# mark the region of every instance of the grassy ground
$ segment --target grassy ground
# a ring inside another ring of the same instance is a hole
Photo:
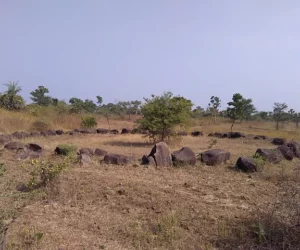
[[[252,156],[258,147],[275,148],[269,142],[245,139],[218,139],[213,147],[230,151],[233,157],[227,164],[214,167],[208,167],[198,162],[195,167],[148,169],[138,165],[125,166],[108,166],[101,163],[99,158],[93,158],[93,164],[86,166],[68,162],[69,166],[52,185],[27,193],[20,193],[14,189],[19,182],[28,182],[32,168],[32,162],[16,162],[10,152],[2,151],[1,162],[5,163],[1,168],[3,173],[0,179],[0,187],[2,191],[0,199],[1,223],[2,231],[7,228],[4,245],[6,249],[252,249],[256,246],[266,247],[260,249],[293,249],[279,245],[278,241],[296,244],[286,237],[281,241],[282,234],[295,234],[289,223],[295,211],[290,200],[286,201],[290,194],[299,187],[299,160],[273,165],[266,165],[257,173],[249,175],[232,169],[239,155]],[[41,143],[45,148],[45,158],[53,162],[63,162],[67,160],[53,155],[53,150],[59,144],[71,144],[80,147],[102,148],[110,152],[136,156],[138,158],[149,153],[152,146],[140,135],[85,135],[65,136],[29,139],[26,141]],[[171,151],[176,150],[184,146],[189,146],[197,153],[207,150],[211,146],[214,139],[209,137],[188,137],[171,144]],[[204,124],[202,128],[205,132],[228,131],[227,124],[216,126],[209,126]],[[236,129],[251,133],[256,129],[246,124],[238,124]],[[273,134],[272,130],[262,128],[257,134]],[[284,135],[291,138],[290,132],[284,131]],[[294,196],[292,201],[299,201],[299,196]],[[278,207],[278,204],[289,204],[282,207]],[[116,122],[116,126],[120,127],[124,125]]]

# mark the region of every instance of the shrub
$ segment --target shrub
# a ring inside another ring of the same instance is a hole
[[[36,121],[32,123],[31,128],[34,131],[38,131],[42,132],[43,131],[48,130],[50,129],[50,125],[48,121],[42,120],[36,120]]]
[[[87,117],[82,118],[81,123],[81,127],[84,128],[92,128],[97,126],[97,122],[95,117],[91,116],[87,116]]]
[[[55,150],[55,153],[60,155],[69,156],[76,154],[77,149],[76,146],[72,145],[65,144],[61,144],[57,146]]]

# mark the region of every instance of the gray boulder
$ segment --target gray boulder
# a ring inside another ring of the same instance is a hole
[[[272,144],[277,145],[285,145],[286,143],[286,139],[282,138],[273,138],[272,143]]]
[[[224,163],[228,160],[230,159],[230,153],[226,151],[219,149],[212,149],[214,150],[209,150],[202,153],[201,154],[201,161],[205,163],[207,165],[212,166]]]
[[[277,149],[259,149],[261,148],[257,149],[256,154],[260,155],[261,156],[266,160],[271,163],[278,163],[283,160],[283,156],[281,152]]]
[[[167,167],[172,166],[172,160],[170,152],[168,145],[164,142],[159,142],[153,147],[148,157],[153,157],[154,160],[156,164],[156,166],[163,167]]]
[[[80,149],[79,150],[79,154],[82,155],[82,154],[91,155],[89,156],[93,155],[94,152],[93,149],[89,148],[82,148]]]
[[[247,157],[241,157],[237,160],[236,167],[238,168],[245,172],[255,172],[257,171],[257,167],[252,160]]]
[[[293,151],[295,157],[300,158],[300,144],[298,142],[292,141],[288,143],[287,142],[287,146]]]
[[[11,142],[10,142],[6,144],[5,144],[4,148],[10,150],[22,150],[26,147],[25,146],[23,143],[17,141],[13,141]]]
[[[294,156],[294,153],[292,149],[285,145],[282,145],[278,147],[278,149],[286,160],[291,160],[289,161],[293,160]]]
[[[94,155],[99,156],[106,156],[104,155],[108,154],[108,152],[104,150],[97,148],[96,148],[94,152]]]
[[[194,152],[188,147],[183,147],[183,148],[179,150],[172,153],[172,159],[174,166],[191,165],[195,165],[196,163],[196,156]]]
[[[131,156],[128,156],[116,154],[106,154],[104,158],[104,162],[107,164],[121,165],[125,165],[133,163],[135,161],[135,157]]]

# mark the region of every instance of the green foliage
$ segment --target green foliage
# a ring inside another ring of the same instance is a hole
[[[97,126],[97,121],[95,117],[91,116],[86,116],[88,117],[83,117],[81,120],[81,127],[84,128],[93,128]]]
[[[85,101],[82,100],[78,98],[72,97],[69,101],[71,107],[70,108],[70,112],[73,113],[94,113],[97,109],[97,105],[91,100],[86,99]]]
[[[128,115],[129,120],[131,119],[131,115],[135,115],[140,113],[140,110],[141,102],[137,100],[135,101],[119,102],[115,105],[118,107],[119,112],[123,113],[124,114]]]
[[[65,156],[70,156],[75,155],[77,150],[76,146],[67,144],[61,144],[57,146],[60,150],[60,153]]]
[[[141,107],[142,118],[137,121],[138,126],[143,129],[148,130],[150,137],[155,140],[159,140],[164,141],[168,137],[174,135],[174,130],[177,125],[183,125],[187,123],[191,117],[191,109],[193,105],[191,101],[179,96],[175,96],[170,92],[165,92],[162,96],[158,96],[152,95],[152,99],[145,99],[146,103]]]
[[[203,116],[205,112],[203,108],[199,106],[196,106],[194,110],[193,108],[192,115],[193,118],[198,118],[203,117]]]
[[[38,88],[30,93],[31,97],[32,95],[31,99],[33,102],[41,106],[48,106],[52,104],[53,104],[53,99],[49,96],[44,95],[50,92],[49,91],[49,90],[43,86],[38,86]],[[56,101],[55,101],[56,103],[58,102]],[[55,100],[57,100],[56,98]]]
[[[212,116],[214,120],[214,122],[216,122],[216,118],[219,111],[219,109],[221,105],[221,101],[219,97],[215,96],[211,96],[210,101],[210,103],[208,105],[211,112]]]
[[[235,94],[234,94],[231,102],[228,102],[229,107],[227,109],[227,115],[232,121],[231,131],[236,120],[245,120],[249,119],[254,112],[255,112],[255,108],[252,103],[252,99],[245,99],[241,94],[237,93]]]
[[[25,105],[25,102],[21,96],[17,94],[22,90],[20,86],[18,86],[18,82],[10,82],[7,84],[3,84],[7,87],[7,91],[2,94],[0,94],[0,107],[2,107],[9,110],[17,110],[24,109]]]
[[[282,121],[287,120],[287,117],[285,111],[288,107],[287,104],[283,103],[274,103],[273,110],[273,117],[276,122],[276,128],[278,131],[279,127],[279,122]]]
[[[97,104],[100,105],[102,104],[103,100],[104,99],[100,96],[96,96],[97,100]]]
[[[69,162],[56,163],[56,164],[46,161],[42,161],[34,160],[31,162],[34,169],[29,173],[30,175],[30,179],[27,184],[27,187],[31,190],[42,187],[46,186],[57,178],[61,172],[69,166]]]

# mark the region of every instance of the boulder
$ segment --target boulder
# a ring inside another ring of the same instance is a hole
[[[153,147],[148,157],[151,156],[155,160],[156,166],[163,167],[167,167],[172,166],[172,160],[170,152],[168,145],[164,142],[159,142]]]
[[[266,160],[271,163],[277,163],[283,160],[283,156],[281,152],[277,149],[259,149],[261,148],[257,149],[256,154],[257,154],[261,156]]]
[[[26,145],[27,149],[29,149],[31,151],[37,152],[41,152],[43,151],[43,147],[41,145],[34,143],[30,143]]]
[[[36,131],[34,131],[29,134],[33,137],[37,137],[41,136],[41,133]]]
[[[272,143],[272,144],[277,145],[285,145],[286,143],[286,139],[282,138],[273,138]]]
[[[203,132],[201,131],[195,131],[191,133],[191,136],[203,136]]]
[[[97,148],[96,148],[94,152],[94,155],[99,156],[106,156],[104,155],[108,154],[108,152],[104,150]]]
[[[89,148],[81,148],[80,150],[79,148],[79,153],[80,155],[84,154],[89,155],[93,155],[94,152],[93,149]]]
[[[132,156],[128,156],[116,154],[106,154],[104,158],[104,162],[107,164],[122,165],[130,164],[134,162],[135,160],[136,159]]]
[[[14,132],[13,134],[12,132],[12,137],[19,140],[24,139],[25,139],[25,135],[21,132]]]
[[[41,135],[46,136],[56,136],[57,134],[55,130],[47,130],[49,131],[45,131],[41,132]]]
[[[186,136],[189,134],[185,131],[178,131],[177,134],[179,136]]]
[[[153,157],[152,156],[148,156],[144,155],[142,158],[142,165],[144,165],[155,166],[156,168],[156,163]]]
[[[14,159],[18,160],[22,160],[29,159],[29,160],[38,159],[42,156],[42,152],[36,151],[27,150],[27,151],[22,152],[15,155],[14,158]]]
[[[87,165],[92,163],[92,161],[89,154],[82,153],[84,154],[81,154],[78,156],[80,164]]]
[[[247,157],[241,157],[237,159],[236,167],[240,169],[245,172],[255,172],[257,171],[257,167],[252,160]]]
[[[63,135],[64,131],[63,133],[63,130],[57,130],[55,131],[57,135]]]
[[[287,142],[287,146],[293,151],[295,157],[300,158],[300,144],[298,142],[292,141],[288,143]]]
[[[8,149],[9,150],[21,150],[25,148],[25,145],[22,143],[17,141],[14,141],[10,142],[6,144],[5,144],[4,148]]]
[[[294,153],[292,149],[285,145],[282,145],[278,147],[278,149],[286,160],[293,160],[294,156]]]
[[[86,133],[91,134],[96,134],[97,133],[97,129],[89,128],[91,129],[87,129],[86,132]]]
[[[11,140],[8,136],[4,135],[0,135],[0,145],[3,145],[11,141]]]
[[[70,131],[69,130],[68,135],[76,135],[80,133],[76,131],[75,131]]]
[[[207,165],[212,166],[224,163],[228,160],[230,159],[230,153],[226,151],[219,149],[212,149],[214,150],[209,150],[202,153],[201,154],[201,161],[205,163]]]
[[[268,139],[268,137],[263,135],[258,135],[254,136],[255,141],[256,140],[260,140],[260,139],[264,140]]]
[[[131,130],[129,129],[123,128],[121,132],[121,134],[130,134],[131,132]]]
[[[228,134],[227,132],[227,137],[232,139],[244,137],[246,136],[242,133],[240,132],[229,132]]]
[[[114,130],[110,130],[110,134],[118,134],[120,132],[116,129],[112,129]]]
[[[179,150],[172,153],[172,159],[174,166],[191,165],[195,165],[196,163],[196,156],[194,152],[188,147],[183,147],[183,148]]]
[[[108,134],[109,132],[109,130],[107,129],[98,128],[96,131],[98,132],[96,133],[103,134]]]

